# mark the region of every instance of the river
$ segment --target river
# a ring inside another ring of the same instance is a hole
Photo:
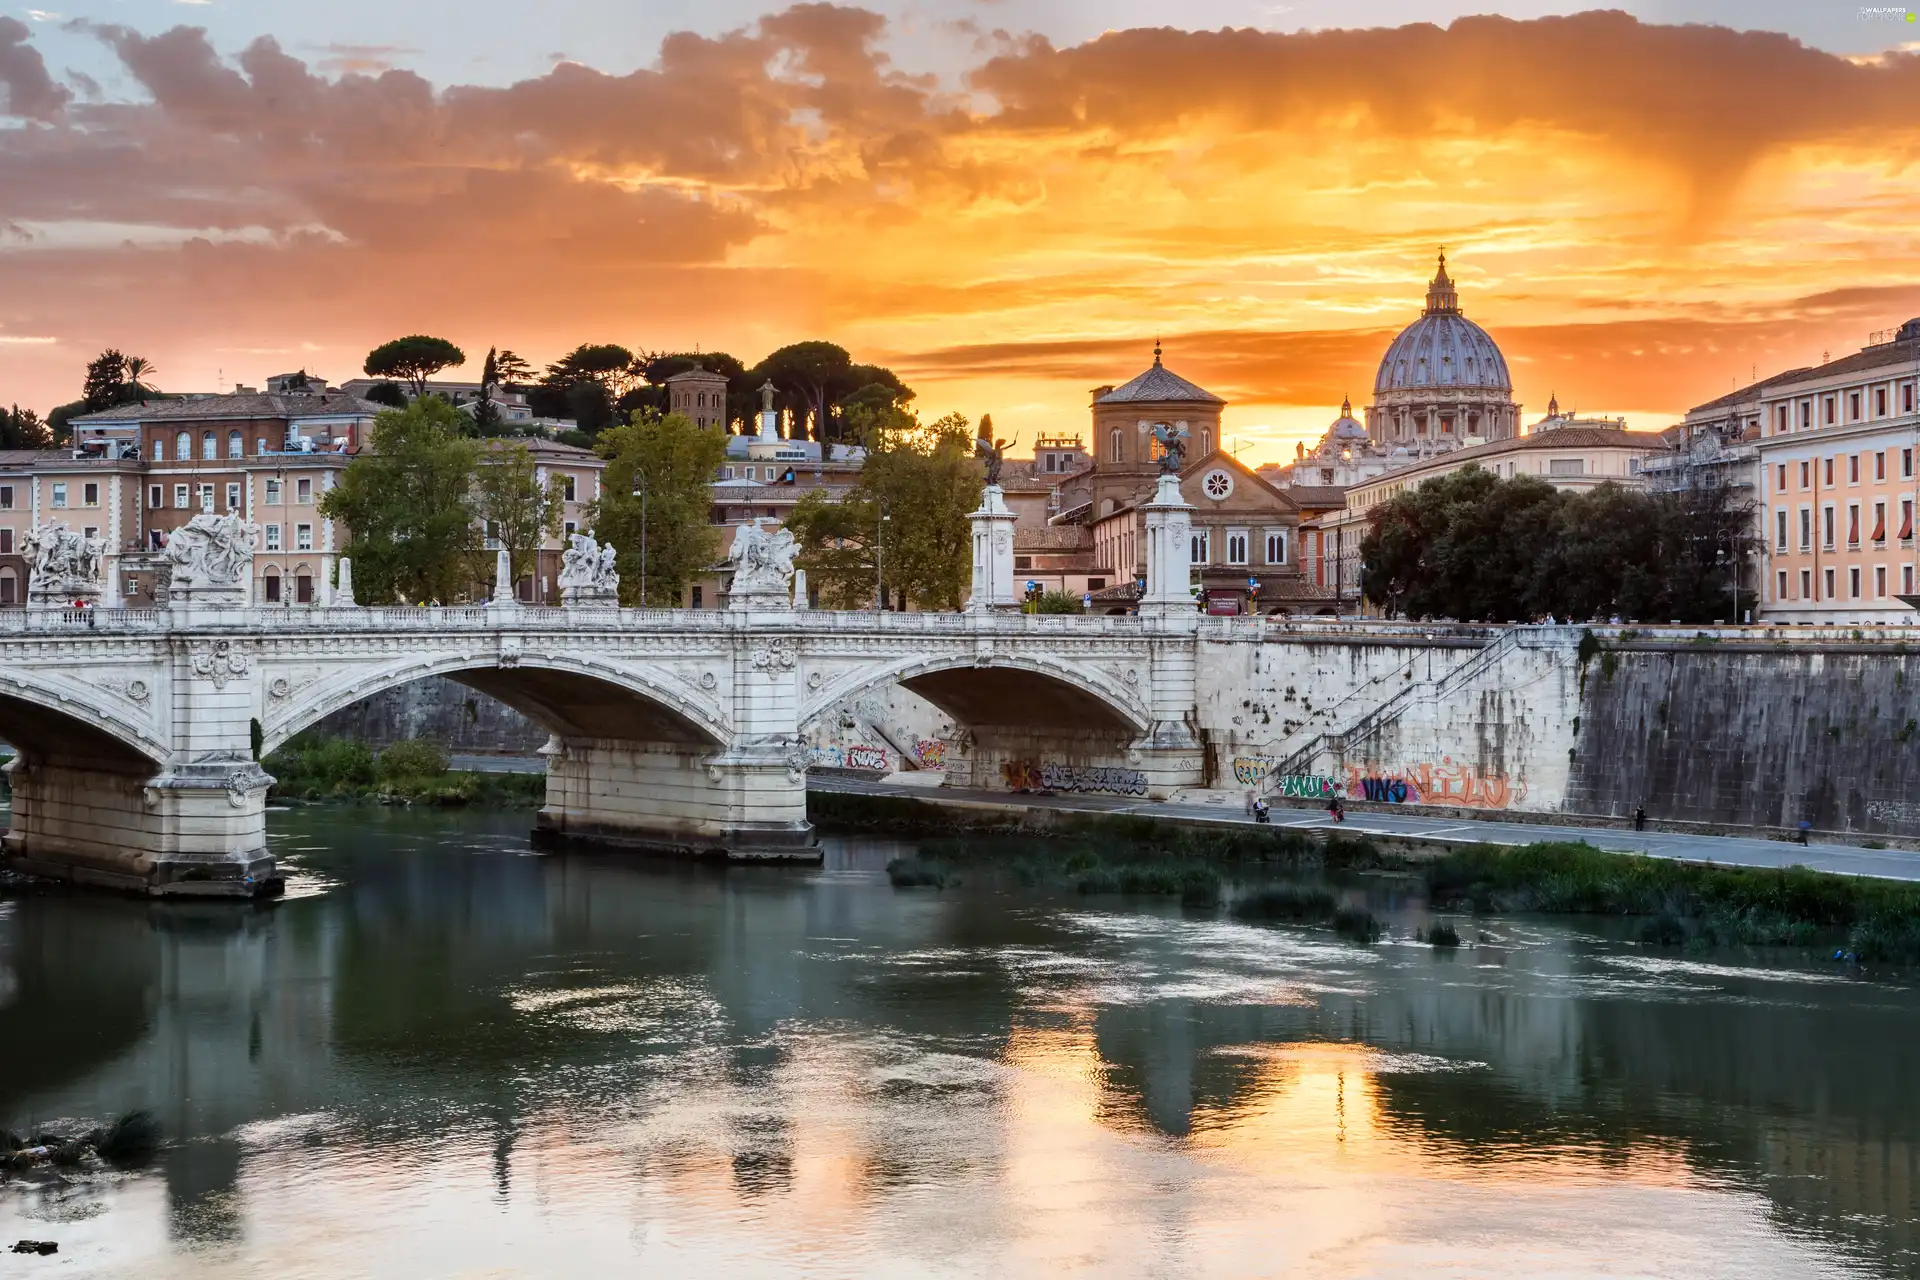
[[[881,870],[898,845],[835,842],[824,869],[736,869],[528,851],[525,816],[312,808],[271,815],[275,851],[293,871],[288,900],[263,908],[60,895],[0,901],[0,1125],[24,1132],[152,1108],[169,1142],[147,1171],[0,1182],[0,1240],[57,1240],[56,1258],[0,1257],[0,1275],[283,1276],[1181,1276],[1915,1276],[1920,995],[1899,980],[1866,980],[1807,957],[1656,955],[1608,937],[1603,922],[1486,918],[1464,924],[1458,953],[1414,943],[1423,904],[1379,889],[1389,940],[1363,948],[1320,929],[1243,925],[1167,902],[1078,896],[971,874],[947,889],[894,889]]]

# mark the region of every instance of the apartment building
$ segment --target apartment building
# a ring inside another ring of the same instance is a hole
[[[1761,499],[1759,514],[1765,561],[1761,617],[1769,622],[1817,624],[1872,624],[1910,621],[1918,599],[1914,515],[1920,492],[1915,453],[1920,450],[1920,412],[1916,412],[1916,383],[1920,381],[1920,319],[1914,319],[1855,354],[1770,381],[1760,404],[1764,431],[1756,443]]]

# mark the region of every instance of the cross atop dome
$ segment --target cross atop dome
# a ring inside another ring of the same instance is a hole
[[[1162,363],[1162,349],[1160,336],[1156,335],[1155,345],[1153,349],[1154,361],[1155,367],[1160,367]]]
[[[1350,395],[1343,395],[1343,400],[1341,408],[1341,416],[1344,418],[1352,416],[1352,409]]]
[[[1439,252],[1437,274],[1430,283],[1424,315],[1459,312],[1457,293],[1447,272],[1445,255],[1443,249]]]

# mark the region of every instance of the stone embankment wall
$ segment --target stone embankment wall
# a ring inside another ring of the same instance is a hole
[[[1564,805],[1570,811],[1623,815],[1642,803],[1651,815],[1734,825],[1795,828],[1803,818],[1817,830],[1920,835],[1920,662],[1897,643],[1852,642],[1817,647],[1731,641],[1659,645],[1629,639],[1588,664],[1577,745]]]

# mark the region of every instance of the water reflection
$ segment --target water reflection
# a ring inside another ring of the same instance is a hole
[[[170,1274],[570,1273],[607,1265],[734,1274],[1290,1274],[1915,1274],[1915,997],[1905,986],[1735,958],[1668,960],[1540,922],[1488,922],[1489,942],[1450,955],[1402,941],[1362,950],[1315,931],[1251,928],[1162,906],[1051,896],[982,881],[943,891],[894,891],[880,873],[888,846],[839,846],[825,870],[740,870],[527,854],[519,820],[308,811],[277,816],[274,839],[308,893],[259,911],[72,897],[0,903],[0,1124],[24,1130],[150,1106],[175,1140],[144,1175],[12,1183],[0,1192],[0,1235],[59,1239],[69,1269]]]

